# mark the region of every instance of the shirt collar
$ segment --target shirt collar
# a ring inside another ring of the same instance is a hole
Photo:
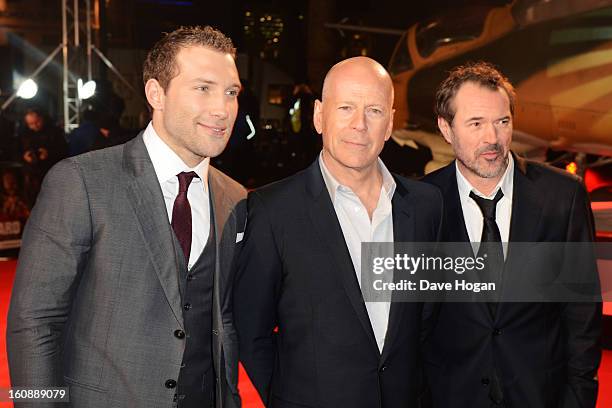
[[[489,196],[486,196],[473,187],[469,181],[464,176],[461,172],[456,161],[455,160],[457,185],[460,197],[465,198],[469,197],[470,192],[472,191],[479,196],[489,199],[494,198],[498,190],[500,187],[505,197],[511,197],[513,186],[514,160],[511,153],[508,156],[508,165],[502,177]]]
[[[351,191],[349,187],[340,184],[337,180],[331,173],[326,166],[323,159],[322,150],[319,156],[319,166],[327,189],[330,195],[332,202],[335,202],[336,191]],[[383,183],[382,186],[387,195],[388,199],[392,200],[393,195],[396,188],[396,183],[392,175],[379,157],[377,159],[379,168],[382,174]]]
[[[183,161],[159,136],[155,130],[151,120],[144,132],[143,137],[144,142],[154,167],[159,183],[162,184],[168,181],[177,182],[176,176],[180,173],[193,171],[198,175],[199,179],[194,179],[193,182],[206,181],[210,162],[210,157],[205,158],[196,166],[192,168],[186,165]],[[203,184],[206,190],[207,182]]]

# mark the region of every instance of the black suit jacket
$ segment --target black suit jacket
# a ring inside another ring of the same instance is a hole
[[[415,406],[419,395],[420,371],[420,340],[422,303],[392,303],[386,340],[382,354],[378,349],[348,250],[318,163],[316,160],[309,168],[289,178],[250,193],[248,200],[249,216],[239,270],[234,288],[234,312],[240,343],[240,358],[265,404],[270,407],[313,407],[390,408]],[[441,195],[435,187],[395,176],[397,186],[392,201],[393,224],[395,241],[433,241],[438,238],[442,213]]]
[[[499,374],[507,407],[557,408],[562,407],[594,407],[597,395],[597,382],[595,378],[600,360],[599,340],[601,313],[601,303],[505,303],[501,302],[494,317],[485,303],[469,303],[441,304],[437,321],[431,334],[425,343],[425,364],[434,407],[442,408],[464,407],[466,408],[490,407],[489,391],[493,369]],[[510,233],[506,266],[521,256],[516,250],[513,254],[512,242],[577,242],[592,241],[594,236],[593,222],[588,197],[579,179],[545,165],[525,161],[515,156],[514,184]],[[456,167],[455,162],[425,177],[424,181],[434,184],[441,189],[444,199],[443,241],[454,242],[469,241],[456,182]]]

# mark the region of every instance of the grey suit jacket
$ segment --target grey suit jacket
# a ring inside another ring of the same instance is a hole
[[[63,160],[48,173],[25,231],[10,306],[7,329],[7,345],[12,386],[70,386],[71,405],[75,407],[172,407],[175,390],[166,386],[167,380],[177,380],[186,341],[173,334],[184,327],[178,279],[178,264],[173,235],[160,187],[141,135],[126,144]],[[246,221],[245,189],[237,183],[211,166],[209,176],[216,233],[217,253],[213,300],[213,357],[216,376],[217,408],[238,407],[240,403],[237,387],[237,337],[233,326],[231,288],[238,234],[243,232]]]

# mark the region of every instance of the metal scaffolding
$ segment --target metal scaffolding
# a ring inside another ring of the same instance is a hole
[[[79,126],[80,100],[78,96],[77,79],[70,67],[76,61],[75,57],[79,50],[80,46],[80,27],[79,0],[62,0],[62,57],[63,69],[62,82],[63,104],[64,130],[67,134]],[[90,0],[85,0],[85,6],[87,19],[86,23],[87,45],[87,51],[90,56],[91,29],[89,9],[90,9]],[[91,76],[91,59],[87,58],[88,72]]]
[[[61,0],[62,26],[62,41],[41,63],[29,77],[33,79],[51,62],[60,51],[62,52],[62,89],[64,130],[67,134],[79,126],[79,116],[82,102],[78,94],[78,80],[86,77],[86,81],[92,80],[92,59],[94,52],[100,59],[121,81],[126,87],[136,93],[135,89],[121,74],[108,58],[94,45],[92,37],[92,20],[100,6],[100,0],[93,0],[93,9],[91,0]],[[16,91],[0,106],[1,110],[5,110],[14,100],[18,96]],[[85,35],[85,43],[80,39]]]

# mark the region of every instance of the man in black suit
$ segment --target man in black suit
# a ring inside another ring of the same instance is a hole
[[[248,199],[249,217],[234,294],[234,315],[239,336],[241,361],[267,407],[315,407],[388,408],[416,406],[421,378],[419,349],[422,305],[417,303],[363,302],[361,280],[361,242],[434,241],[439,234],[442,209],[440,192],[432,186],[391,175],[378,156],[391,133],[393,113],[393,87],[389,75],[380,64],[366,57],[356,57],[338,63],[329,71],[324,82],[322,101],[315,102],[314,125],[323,138],[323,149],[318,159],[307,169],[291,177],[251,193]]]
[[[492,272],[502,274],[502,280],[509,278],[508,264],[524,255],[511,249],[515,242],[591,242],[594,236],[592,216],[586,191],[578,178],[541,164],[525,161],[510,152],[515,93],[509,81],[493,67],[484,62],[455,68],[440,86],[436,96],[436,108],[440,132],[455,151],[456,161],[426,177],[425,181],[440,187],[444,198],[443,240],[451,242],[486,242],[499,245],[506,267]],[[449,303],[440,305],[438,320],[425,344],[426,369],[434,407],[446,408],[513,407],[595,407],[597,392],[597,370],[600,360],[599,337],[601,313],[601,303],[500,303]],[[500,242],[510,242],[510,249],[504,248]]]

